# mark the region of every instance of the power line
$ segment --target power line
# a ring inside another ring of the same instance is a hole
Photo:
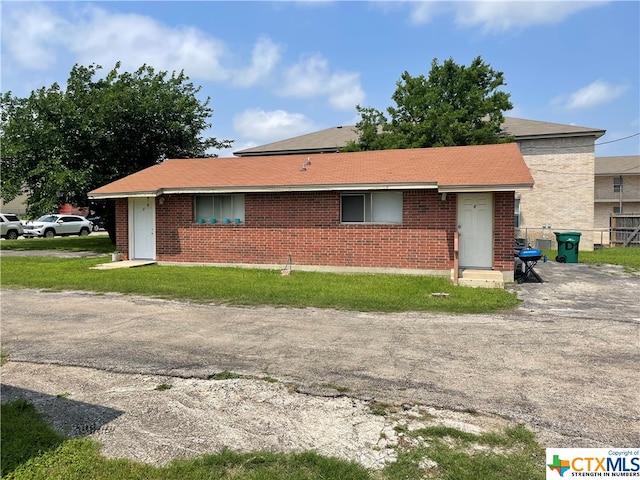
[[[640,132],[639,132],[632,135],[618,139],[605,142],[597,143],[595,143],[596,146],[613,143],[631,138],[640,135]]]
[[[589,173],[577,172],[557,171],[538,168],[532,166],[528,168],[533,172],[539,172],[548,173],[556,175],[563,175],[584,176],[591,177],[595,175],[608,176],[616,176],[627,172],[636,170],[639,167],[633,166],[626,169],[622,169],[615,172],[608,172],[600,174],[597,174],[594,172]],[[605,157],[598,157],[601,158],[607,158]]]

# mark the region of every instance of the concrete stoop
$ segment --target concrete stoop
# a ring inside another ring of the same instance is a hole
[[[126,260],[122,261],[117,261],[109,263],[100,264],[89,268],[99,270],[107,270],[123,268],[132,268],[156,264],[156,261],[148,260]]]
[[[490,270],[478,270],[466,269],[461,272],[458,284],[461,286],[465,286],[481,288],[504,288],[504,278],[502,272]]]

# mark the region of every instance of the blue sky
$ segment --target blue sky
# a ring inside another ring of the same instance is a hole
[[[466,66],[478,54],[495,69],[504,72],[514,109],[507,116],[607,129],[595,153],[600,156],[640,154],[640,73],[640,1],[439,2],[358,2],[346,1],[250,2],[57,2],[1,2],[2,49],[2,90],[26,97],[32,90],[58,81],[63,86],[73,65],[97,63],[108,70],[121,60],[123,70],[134,70],[145,62],[159,70],[184,70],[194,84],[202,86],[202,97],[210,97],[214,113],[208,135],[235,140],[234,148],[219,155],[338,125],[351,125],[357,121],[356,104],[385,111],[403,71],[415,76],[428,74],[432,59],[451,59]]]

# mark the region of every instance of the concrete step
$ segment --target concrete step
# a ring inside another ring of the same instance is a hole
[[[109,263],[101,264],[89,268],[99,270],[108,270],[122,268],[132,268],[156,264],[156,261],[148,260],[126,260],[122,261],[117,261]]]
[[[482,270],[466,269],[462,271],[458,284],[461,286],[465,286],[481,288],[504,288],[504,278],[502,273],[498,271],[488,270]]]

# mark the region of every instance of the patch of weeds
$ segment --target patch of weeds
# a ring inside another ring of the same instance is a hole
[[[349,391],[349,388],[336,385],[331,383],[326,383],[328,384],[321,384],[320,387],[325,388],[331,389],[335,390],[340,393],[345,393]]]
[[[404,424],[399,424],[394,427],[394,431],[395,431],[398,433],[406,433],[410,430],[409,429],[408,425]]]
[[[9,353],[3,349],[0,349],[0,366],[4,365],[8,360],[9,358]]]
[[[244,378],[246,377],[242,375],[228,370],[227,370],[222,371],[215,374],[210,375],[206,378],[209,380],[222,380],[239,379]]]
[[[507,429],[500,433],[491,432],[478,434],[462,431],[451,427],[439,426],[431,426],[416,430],[417,434],[430,438],[444,438],[448,437],[452,439],[492,446],[501,446],[506,448],[510,448],[520,444],[525,445],[535,443],[535,437],[533,433],[528,430],[522,425],[518,425]]]
[[[411,434],[428,439],[429,446],[425,450],[426,458],[436,463],[441,471],[446,473],[446,478],[461,480],[474,480],[480,478],[490,480],[542,480],[545,475],[544,464],[545,450],[535,440],[535,436],[522,425],[500,431],[477,434],[462,431],[451,427],[433,426],[416,430]]]
[[[71,396],[72,395],[68,392],[63,392],[56,395],[57,398],[67,398]]]
[[[391,479],[419,479],[424,478],[424,470],[421,465],[427,453],[426,449],[420,448],[412,449],[398,451],[398,454],[396,462],[390,463],[383,469],[384,478]],[[444,478],[457,478],[455,477],[441,477]]]
[[[368,405],[370,412],[374,415],[382,416],[386,416],[389,412],[389,405],[381,402],[372,401]]]
[[[228,370],[224,370],[224,371],[213,374],[206,376],[207,380],[222,380],[241,379],[256,380],[263,381],[269,383],[279,383],[278,379],[266,375],[264,376],[244,375]]]
[[[433,414],[419,407],[418,412],[419,416],[417,418],[418,420],[423,422],[427,422],[436,418],[436,415]]]
[[[457,429],[452,427],[440,426],[428,426],[415,431],[414,434],[422,436],[426,438],[448,438],[470,442],[472,442],[478,439],[479,435]]]
[[[168,390],[172,388],[172,385],[166,383],[162,383],[155,387],[155,390],[158,391],[164,391]]]
[[[468,407],[461,410],[462,413],[467,413],[473,415],[479,415],[479,413],[476,409],[472,407]]]

